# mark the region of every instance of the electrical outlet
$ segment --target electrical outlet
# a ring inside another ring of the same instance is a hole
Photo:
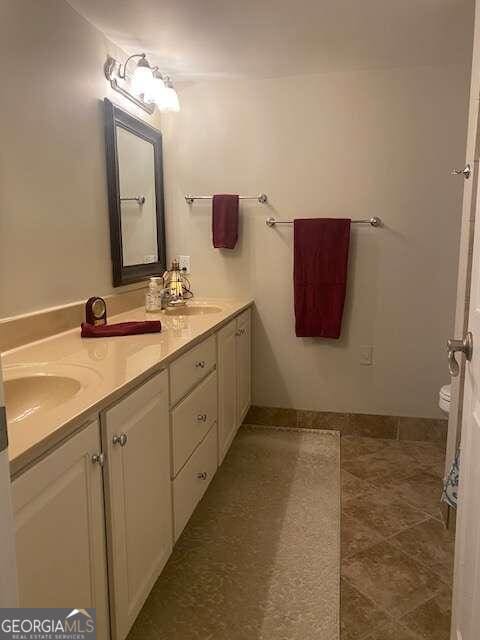
[[[364,366],[369,366],[373,365],[373,345],[360,345],[360,364]]]
[[[184,274],[190,274],[191,271],[190,266],[190,256],[179,255],[179,265]]]

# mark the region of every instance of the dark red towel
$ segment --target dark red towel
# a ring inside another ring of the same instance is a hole
[[[156,333],[161,332],[161,321],[139,321],[137,322],[126,322],[100,326],[96,326],[86,323],[81,323],[81,338],[96,338],[105,337],[122,336],[151,333]]]
[[[238,237],[239,213],[239,195],[219,194],[213,196],[212,213],[213,246],[217,248],[234,249],[236,245]]]
[[[296,336],[301,337],[319,337],[336,339],[340,337],[346,289],[350,232],[351,219],[299,219],[294,221],[294,301],[296,324]]]

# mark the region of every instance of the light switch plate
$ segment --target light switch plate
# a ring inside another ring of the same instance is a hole
[[[180,255],[179,258],[179,265],[184,274],[190,274],[191,270],[190,269],[190,256]]]
[[[373,345],[360,345],[360,364],[364,366],[371,366],[373,363]]]

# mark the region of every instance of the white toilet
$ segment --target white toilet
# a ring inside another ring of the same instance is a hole
[[[451,386],[449,383],[448,385],[444,385],[441,389],[439,393],[439,407],[448,415],[450,411],[451,393]]]

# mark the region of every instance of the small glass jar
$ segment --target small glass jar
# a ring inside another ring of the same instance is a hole
[[[162,291],[164,287],[163,284],[163,277],[151,277],[149,283],[149,287],[146,293],[145,304],[146,311],[150,313],[159,313],[162,309]]]

